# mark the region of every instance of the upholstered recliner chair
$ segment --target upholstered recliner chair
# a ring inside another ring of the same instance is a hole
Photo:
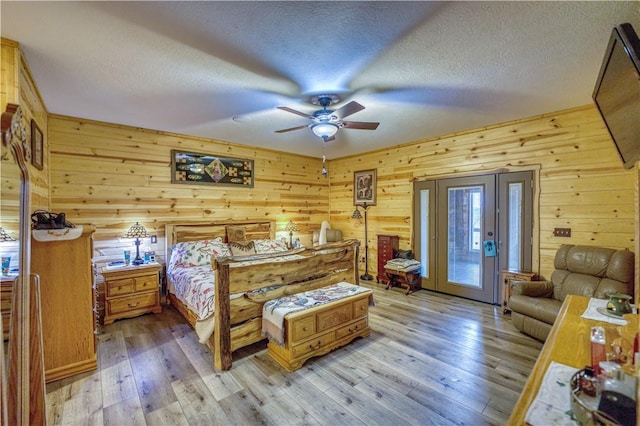
[[[543,342],[548,335],[564,300],[568,294],[607,299],[614,293],[633,295],[634,271],[634,253],[628,250],[615,250],[609,248],[586,246],[562,245],[556,253],[551,281],[514,281],[511,285],[511,294],[508,304],[511,311],[512,322],[517,329]]]

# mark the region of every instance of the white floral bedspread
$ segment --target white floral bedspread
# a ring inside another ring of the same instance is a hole
[[[167,271],[168,277],[172,285],[170,290],[197,315],[199,320],[204,320],[212,316],[214,312],[214,282],[215,272],[211,266],[194,266],[186,267],[176,266]],[[234,267],[266,263],[271,262],[281,262],[289,260],[294,260],[304,258],[300,255],[287,255],[278,257],[258,259],[231,264],[230,267]],[[243,294],[232,294],[231,298],[243,297]]]
[[[193,267],[176,267],[166,272],[173,286],[172,292],[197,315],[200,321],[212,315],[214,311],[214,272],[211,266],[195,266]]]

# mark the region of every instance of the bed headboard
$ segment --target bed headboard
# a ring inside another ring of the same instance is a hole
[[[195,241],[207,239],[212,239],[220,237],[223,241],[227,241],[226,236],[227,226],[241,226],[245,228],[246,240],[263,239],[275,239],[275,221],[226,221],[224,222],[198,222],[169,224],[165,225],[165,239],[166,245],[165,249],[166,261],[169,262],[171,251],[171,247],[176,243],[188,241]]]

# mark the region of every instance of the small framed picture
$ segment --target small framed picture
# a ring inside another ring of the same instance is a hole
[[[44,159],[43,134],[33,118],[31,121],[31,164],[41,171],[43,168]]]
[[[376,169],[360,171],[354,172],[354,205],[362,205],[367,204],[368,206],[372,206],[376,204]]]

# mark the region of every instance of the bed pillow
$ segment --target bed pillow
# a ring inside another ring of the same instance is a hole
[[[211,261],[213,256],[230,256],[231,254],[228,245],[222,242],[222,238],[215,238],[217,239],[185,242],[178,243],[173,246],[170,263],[172,268],[178,267],[211,266]]]
[[[254,241],[255,250],[257,254],[269,254],[281,252],[288,251],[286,243],[281,240],[263,239],[258,239]]]
[[[251,241],[234,241],[229,243],[229,247],[233,256],[242,256],[255,255],[256,253],[254,241],[250,240]]]
[[[244,226],[226,226],[227,242],[242,241],[246,241],[246,230]]]

